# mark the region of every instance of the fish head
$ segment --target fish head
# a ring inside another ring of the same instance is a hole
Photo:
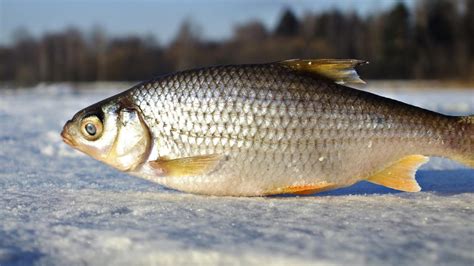
[[[151,148],[151,142],[149,130],[146,124],[142,118],[140,110],[131,104],[125,105],[121,101],[115,100],[102,102],[88,107],[76,113],[72,119],[66,122],[61,133],[64,142],[74,148],[96,159],[114,167],[122,171],[131,171],[135,169],[146,161],[149,155]]]

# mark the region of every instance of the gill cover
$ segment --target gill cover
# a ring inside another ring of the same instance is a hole
[[[119,111],[119,114],[117,125],[118,131],[115,140],[104,161],[122,171],[134,170],[137,166],[142,164],[147,158],[150,152],[151,146],[149,129],[148,128],[143,120],[137,110],[129,108],[124,108]]]

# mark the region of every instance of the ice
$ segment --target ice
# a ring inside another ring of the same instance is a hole
[[[449,160],[434,158],[418,172],[417,178],[423,190],[418,193],[404,193],[363,182],[352,187],[305,197],[290,197],[244,198],[198,196],[178,192],[119,172],[73,150],[62,142],[59,133],[63,124],[79,109],[127,88],[127,84],[93,84],[101,89],[77,89],[77,84],[42,84],[33,89],[26,90],[0,89],[0,265],[175,265],[262,265],[474,265],[474,171]],[[397,88],[384,88],[380,90],[373,86],[369,90],[420,106],[450,114],[474,114],[473,90],[409,90]]]

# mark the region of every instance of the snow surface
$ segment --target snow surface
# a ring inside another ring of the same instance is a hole
[[[181,193],[119,172],[71,149],[61,141],[59,133],[65,121],[82,108],[126,88],[126,84],[91,85],[102,87],[114,87],[116,89],[76,90],[77,84],[41,85],[29,90],[0,89],[0,265],[187,265],[191,264],[214,265],[307,265],[474,265],[474,171],[444,159],[434,159],[416,174],[423,191],[419,193],[404,193],[363,182],[352,187],[305,197],[287,196],[259,198],[208,197]],[[418,91],[386,88],[379,93],[417,105],[450,114],[474,114],[474,90],[422,90]]]

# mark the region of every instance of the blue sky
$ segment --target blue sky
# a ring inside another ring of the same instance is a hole
[[[13,31],[21,27],[25,28],[35,36],[39,36],[45,32],[58,31],[71,26],[75,26],[86,31],[90,30],[95,26],[100,24],[110,36],[121,36],[131,34],[151,34],[160,42],[165,43],[171,40],[184,19],[190,19],[200,25],[203,35],[208,38],[219,39],[229,37],[235,24],[257,19],[261,21],[269,28],[274,27],[284,7],[291,7],[298,15],[302,15],[306,12],[319,12],[329,9],[336,8],[345,11],[356,11],[362,15],[387,9],[400,0],[272,0],[190,0],[175,1],[167,0],[62,0],[0,0],[0,44],[7,44],[11,42]],[[415,0],[403,0],[408,6],[415,6]]]

